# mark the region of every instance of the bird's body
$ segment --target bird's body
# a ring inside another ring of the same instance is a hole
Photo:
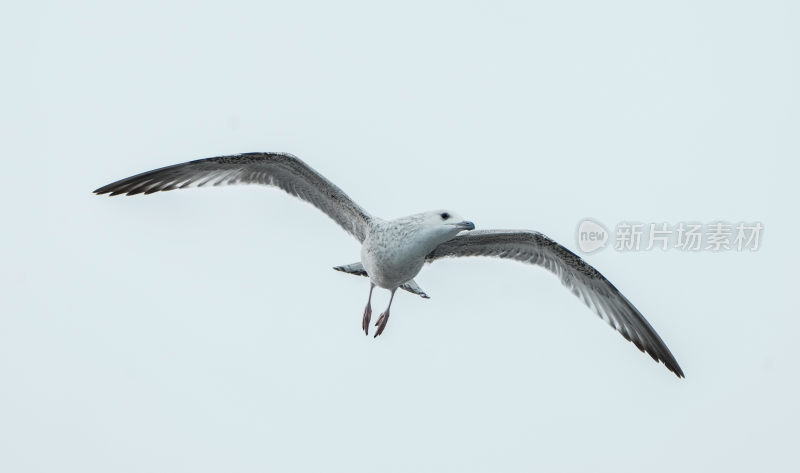
[[[386,221],[374,218],[370,225],[368,234],[361,247],[361,262],[371,281],[379,287],[392,290],[413,279],[420,271],[425,263],[425,257],[440,244],[454,237],[461,231],[470,227],[471,223],[455,218],[447,211],[434,211]],[[448,215],[449,224],[441,225],[431,225],[441,218],[442,214]]]
[[[569,250],[538,232],[523,230],[474,230],[474,224],[447,210],[430,211],[392,220],[385,220],[372,216],[346,195],[343,191],[296,157],[280,153],[248,153],[239,155],[202,159],[145,172],[113,183],[95,190],[97,194],[144,194],[196,186],[247,183],[275,186],[316,206],[361,242],[361,262],[333,268],[348,273],[370,277],[369,297],[362,319],[362,329],[368,334],[372,313],[370,300],[375,286],[392,291],[389,305],[378,319],[376,337],[384,332],[395,292],[399,288],[427,298],[413,279],[425,264],[444,257],[489,256],[510,259],[541,266],[558,276],[563,284],[622,335],[657,361],[661,361],[680,378],[683,372],[663,341],[639,312],[603,275]]]
[[[398,228],[388,221],[370,233],[361,248],[361,262],[368,275],[370,281],[379,287],[391,290],[414,278],[421,270],[425,261],[424,246],[423,242],[414,239],[415,232]],[[400,244],[390,244],[394,242]]]

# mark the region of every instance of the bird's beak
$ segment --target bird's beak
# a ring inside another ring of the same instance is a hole
[[[473,222],[469,221],[462,221],[455,224],[453,225],[456,227],[462,230],[474,230],[475,226]]]

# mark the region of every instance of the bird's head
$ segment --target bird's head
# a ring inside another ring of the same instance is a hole
[[[428,239],[436,241],[437,245],[454,237],[460,232],[466,230],[473,230],[475,227],[474,223],[466,220],[456,213],[448,210],[436,210],[434,211],[426,212],[419,215],[421,221],[422,231]]]

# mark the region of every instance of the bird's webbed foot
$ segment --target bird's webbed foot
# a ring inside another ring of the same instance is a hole
[[[362,321],[362,329],[365,333],[365,335],[369,335],[369,326],[371,318],[372,312],[371,305],[369,300],[364,310]]]
[[[374,337],[381,335],[385,329],[388,322],[389,316],[389,311],[388,309],[381,314],[375,324],[377,328],[377,330]]]
[[[362,321],[362,329],[365,333],[365,335],[369,335],[369,326],[371,318],[372,313],[371,304],[371,299],[372,293],[374,289],[374,284],[371,284],[368,300],[364,310]]]

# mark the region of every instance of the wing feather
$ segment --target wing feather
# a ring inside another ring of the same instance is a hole
[[[112,183],[95,190],[95,194],[126,195],[144,194],[210,185],[217,186],[240,184],[258,184],[277,187],[319,208],[349,233],[362,242],[366,237],[371,216],[335,185],[295,156],[279,153],[248,153],[237,155],[201,159],[165,167],[135,175]]]
[[[479,230],[463,233],[439,246],[425,258],[429,263],[444,257],[489,256],[510,259],[541,266],[558,276],[562,283],[586,305],[640,350],[649,354],[654,360],[663,362],[667,368],[679,377],[684,377],[684,373],[663,341],[639,311],[602,274],[571,251],[540,233],[531,231]]]

